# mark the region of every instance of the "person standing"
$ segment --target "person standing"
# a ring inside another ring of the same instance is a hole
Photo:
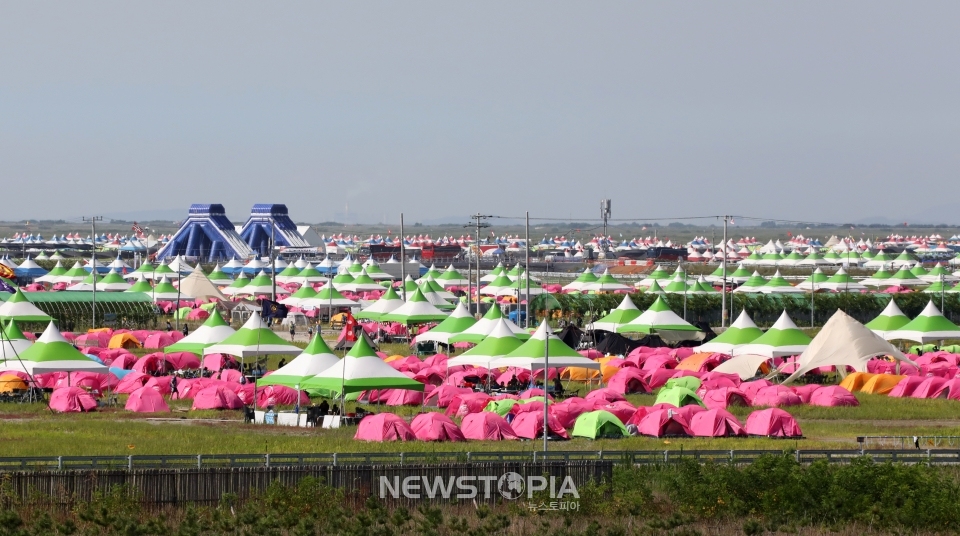
[[[290,328],[290,338],[291,342],[294,342],[295,335],[296,333],[295,324],[291,323]]]
[[[177,378],[174,374],[174,376],[171,376],[170,384],[171,394],[171,398],[174,394],[179,396],[178,387],[178,383]]]

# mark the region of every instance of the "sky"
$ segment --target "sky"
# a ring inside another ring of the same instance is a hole
[[[612,198],[612,218],[638,221],[724,214],[821,222],[960,221],[952,198],[960,161],[960,31],[960,3],[955,1],[653,2],[621,1],[347,2],[139,1],[29,2],[0,0],[0,178],[5,188],[1,220],[74,218],[83,215],[185,215],[190,203],[223,203],[231,219],[243,221],[254,203],[286,203],[295,221],[397,222],[402,211],[406,221],[465,221],[470,213],[558,218],[597,218],[601,198]]]

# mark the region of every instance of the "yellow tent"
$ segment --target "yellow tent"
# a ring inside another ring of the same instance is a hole
[[[902,375],[882,374],[877,374],[871,378],[861,387],[860,392],[871,394],[887,394],[906,376]]]
[[[383,361],[388,363],[400,359],[404,359],[405,357],[406,356],[396,355],[391,355],[383,360]]]
[[[875,375],[871,373],[855,372],[848,375],[839,385],[852,393],[855,392],[860,391],[864,384]]]
[[[108,348],[113,349],[124,348],[128,349],[133,348],[141,348],[142,345],[138,339],[129,333],[123,333],[121,334],[113,335],[108,344]]]
[[[565,379],[571,381],[581,381],[586,382],[598,378],[600,375],[600,371],[593,369],[588,369],[580,367],[568,367],[561,373],[561,379]]]
[[[22,379],[14,375],[7,374],[0,376],[0,393],[8,393],[17,390],[26,390],[28,387],[26,383]]]

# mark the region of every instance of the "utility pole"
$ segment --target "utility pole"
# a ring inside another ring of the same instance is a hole
[[[400,248],[401,277],[401,297],[405,303],[406,298],[405,293],[405,263],[406,265],[404,242],[404,220],[403,213],[400,213],[400,237],[399,235]]]
[[[93,282],[92,304],[91,317],[92,321],[91,328],[96,329],[96,285],[97,281],[96,244],[97,239],[96,230],[96,222],[103,220],[102,216],[93,216],[89,218],[84,217],[82,221],[91,223],[92,233],[91,264],[91,271]]]
[[[480,277],[480,262],[482,254],[480,247],[480,230],[490,227],[485,220],[493,216],[487,215],[482,215],[478,212],[476,215],[472,215],[471,219],[476,220],[471,224],[469,224],[464,227],[474,226],[476,232],[475,243],[476,265],[477,265],[476,278],[476,289],[477,293],[475,314],[479,314],[479,299]],[[468,283],[468,293],[473,294],[473,285]],[[468,310],[469,308],[470,296],[468,294]]]
[[[729,216],[723,215],[723,235],[721,252],[723,256],[722,265],[722,281],[721,298],[722,302],[721,319],[721,327],[726,327],[728,322],[729,316],[727,305],[727,268],[728,256],[726,251],[727,239],[727,225],[729,220]]]
[[[275,234],[275,220],[271,214],[271,235],[270,246],[271,264],[272,262],[271,271],[272,284],[271,295],[271,300],[276,302],[276,257]]]
[[[607,235],[608,218],[611,216],[611,199],[601,199],[601,218],[603,221],[603,235],[598,244],[600,248],[600,252],[605,254],[604,245]]]
[[[524,312],[525,318],[524,327],[529,329],[530,321],[530,269],[529,265],[530,259],[530,252],[529,217],[529,211],[527,211],[525,217],[525,278],[526,304]],[[544,384],[546,387],[546,378]]]

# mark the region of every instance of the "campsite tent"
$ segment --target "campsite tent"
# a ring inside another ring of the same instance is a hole
[[[280,385],[298,389],[302,383],[336,364],[340,360],[328,347],[318,330],[306,348],[293,360],[267,376],[257,380],[257,386]]]
[[[875,318],[866,324],[865,326],[881,337],[886,338],[887,334],[901,328],[911,321],[900,309],[892,298],[891,298],[884,310]]]
[[[302,383],[300,388],[309,390],[317,389],[332,393],[347,394],[369,390],[396,389],[406,389],[423,391],[425,385],[410,378],[383,361],[370,346],[365,337],[360,337],[346,356],[335,364]]]
[[[436,412],[426,412],[416,416],[410,424],[410,427],[413,431],[417,439],[424,441],[465,441],[466,439],[464,435],[454,422],[448,417],[442,413]]]
[[[190,352],[200,354],[206,348],[222,341],[233,335],[236,331],[224,321],[218,310],[214,309],[204,323],[190,334],[164,349],[165,353],[178,352]]]
[[[922,344],[947,339],[960,339],[960,328],[943,316],[931,300],[916,318],[898,329],[885,333],[884,338],[888,340],[906,340],[918,342]]]
[[[7,370],[21,370],[31,375],[40,373],[57,372],[75,372],[80,371],[105,374],[109,372],[107,367],[83,354],[64,338],[51,321],[45,330],[35,343],[21,353],[19,360],[5,361],[0,367]]]
[[[240,329],[217,344],[204,348],[202,353],[207,354],[221,353],[237,356],[242,358],[266,355],[298,355],[303,349],[286,342],[269,327],[258,314],[253,314]]]
[[[586,330],[599,330],[615,332],[619,326],[630,322],[640,316],[641,312],[636,306],[628,295],[625,294],[618,307],[605,316],[594,322],[586,326]]]
[[[401,418],[396,415],[389,413],[382,413],[365,417],[360,423],[354,438],[356,440],[384,442],[385,441],[412,441],[417,439],[416,435],[410,426]]]
[[[519,438],[514,431],[510,424],[501,416],[496,413],[486,412],[473,413],[466,415],[461,422],[461,430],[465,438],[475,440],[518,440]]]
[[[602,410],[597,410],[581,414],[576,420],[571,435],[575,437],[582,437],[590,439],[598,439],[621,438],[627,435],[627,431],[622,422],[610,412]]]
[[[354,316],[358,319],[380,320],[382,316],[395,310],[405,303],[391,286],[380,297],[377,301],[365,308]]]
[[[464,330],[460,333],[449,337],[448,341],[452,343],[463,342],[478,343],[482,341],[486,336],[490,334],[501,318],[503,318],[506,324],[514,334],[520,339],[525,340],[529,338],[529,334],[524,330],[508,319],[504,317],[499,306],[494,303],[483,317],[470,327]]]
[[[658,296],[649,309],[645,311],[630,322],[617,328],[617,333],[642,333],[649,334],[656,333],[667,339],[676,340],[686,340],[696,338],[699,331],[697,327],[684,320],[671,310],[662,297]]]
[[[736,417],[724,409],[718,408],[696,413],[690,420],[689,427],[691,434],[695,437],[714,437],[745,436],[746,432]]]
[[[796,326],[785,310],[784,310],[778,320],[769,330],[749,344],[733,348],[733,355],[737,356],[750,354],[771,357],[794,355],[803,352],[809,344],[811,339]]]
[[[21,290],[17,288],[12,296],[0,306],[0,319],[5,320],[14,320],[22,322],[47,322],[52,318],[30,302]]]
[[[561,367],[580,367],[600,370],[600,364],[583,356],[568,346],[553,333],[545,319],[538,329],[527,341],[505,356],[491,362],[491,368],[510,367],[515,367],[528,370],[544,369],[549,363],[550,368]]]
[[[742,310],[740,314],[732,325],[719,336],[697,348],[697,352],[709,352],[724,353],[729,355],[734,347],[752,342],[764,334],[758,327],[746,311]]]
[[[50,397],[49,405],[50,409],[59,412],[87,412],[94,411],[97,407],[97,403],[93,396],[80,387],[62,387],[54,390]]]
[[[464,353],[447,361],[447,367],[466,365],[489,367],[490,363],[514,351],[522,345],[523,341],[517,337],[508,326],[506,318],[500,318],[490,333],[478,345]]]
[[[790,438],[803,436],[799,426],[794,418],[790,414],[783,410],[778,408],[770,408],[753,412],[748,416],[745,427],[746,434],[751,436],[782,437]]]
[[[433,341],[449,345],[451,337],[461,333],[472,326],[477,322],[462,303],[458,303],[457,306],[450,315],[436,326],[425,333],[420,334],[416,338],[416,342]]]

